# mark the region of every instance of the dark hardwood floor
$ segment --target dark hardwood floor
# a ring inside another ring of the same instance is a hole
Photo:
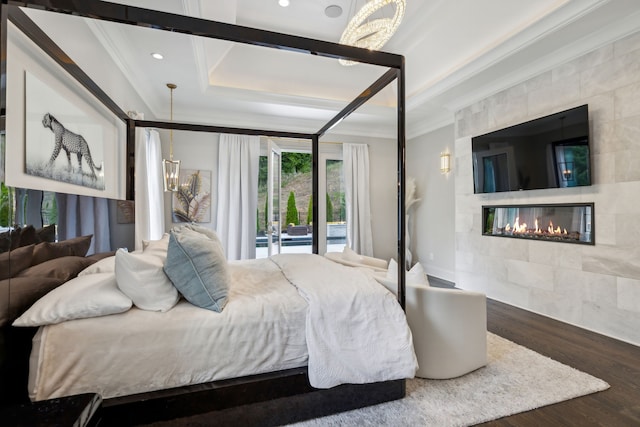
[[[489,331],[529,348],[551,358],[597,377],[609,383],[611,387],[604,391],[482,424],[482,426],[616,426],[640,426],[640,347],[626,343],[492,300],[488,300],[487,318]]]

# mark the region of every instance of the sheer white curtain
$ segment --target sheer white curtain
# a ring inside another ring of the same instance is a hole
[[[93,235],[91,245],[87,253],[89,255],[95,253],[111,251],[108,200],[103,198],[56,193],[56,199],[58,214],[58,221],[57,232],[59,241],[81,236]]]
[[[361,255],[373,256],[373,249],[370,206],[369,171],[369,161],[368,144],[343,144],[343,167],[344,171],[347,230],[347,245]]]
[[[156,129],[137,128],[136,131],[135,154],[135,250],[142,249],[142,240],[156,240],[162,238],[164,231],[164,196],[162,178],[162,157],[160,136]]]
[[[258,172],[260,149],[260,141],[258,136],[234,135],[221,134],[219,144],[216,230],[226,252],[227,259],[232,260],[255,258],[257,210]]]

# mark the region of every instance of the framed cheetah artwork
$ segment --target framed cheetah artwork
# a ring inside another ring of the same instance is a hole
[[[25,112],[26,116],[25,139],[25,174],[100,190],[105,190],[104,143],[110,131],[108,124],[102,123],[91,112],[67,99],[34,75],[27,72],[25,76]]]

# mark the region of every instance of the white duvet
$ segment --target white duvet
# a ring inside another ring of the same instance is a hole
[[[315,254],[277,255],[271,259],[233,262],[229,264],[232,278],[227,305],[221,314],[202,309],[182,301],[166,313],[152,312],[134,308],[121,314],[69,321],[41,328],[35,337],[30,364],[29,391],[33,401],[87,392],[96,392],[107,398],[292,368],[308,365],[311,384],[315,387],[325,388],[344,383],[361,383],[413,377],[416,367],[410,332],[402,311],[392,295],[357,269],[341,266]]]
[[[317,388],[328,388],[345,383],[358,384],[414,377],[417,366],[411,334],[405,315],[395,297],[370,276],[360,270],[334,263],[326,258],[308,254],[283,254],[271,257],[289,281],[296,286],[309,305],[309,309],[306,321],[306,339],[309,355],[308,372],[311,385]]]

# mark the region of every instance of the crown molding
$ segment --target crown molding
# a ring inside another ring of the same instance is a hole
[[[590,13],[595,11],[610,0],[582,0],[578,2],[570,2],[550,13],[516,34],[508,36],[494,47],[482,53],[465,63],[458,66],[445,77],[431,83],[427,83],[423,88],[416,93],[410,95],[407,102],[407,108],[410,109],[452,89],[474,76],[505,60],[535,43],[549,36],[561,28]]]
[[[638,23],[640,19],[640,10],[599,29],[591,32],[584,36],[568,44],[562,45],[562,49],[557,49],[535,61],[527,63],[509,73],[496,73],[499,78],[494,79],[490,84],[479,86],[472,90],[465,91],[465,95],[456,97],[443,105],[451,111],[457,111],[467,106],[521,83],[590,52],[621,39],[639,30]],[[473,78],[468,82],[473,84]],[[487,73],[493,70],[488,68]]]

